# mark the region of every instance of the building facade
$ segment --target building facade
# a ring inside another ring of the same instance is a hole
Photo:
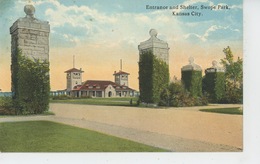
[[[80,69],[73,68],[66,71],[65,70],[66,75],[67,85],[65,92],[58,91],[51,95],[60,95],[65,93],[70,96],[75,97],[100,97],[104,98],[111,97],[130,97],[135,96],[135,90],[128,87],[128,77],[129,73],[122,71],[117,72],[115,71],[113,75],[115,76],[115,82],[110,81],[106,80],[88,80],[84,82],[82,82],[82,75],[83,71]]]
[[[134,92],[136,91],[132,89],[127,86],[121,85],[116,84],[115,82],[103,80],[86,80],[82,85],[78,85],[74,87],[75,88],[71,91],[71,95],[75,97],[100,97],[104,98],[113,97],[130,97],[134,96]]]

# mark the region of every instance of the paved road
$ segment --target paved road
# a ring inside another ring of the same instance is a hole
[[[243,144],[242,139],[242,116],[234,115],[229,115],[201,112],[197,110],[202,107],[184,108],[152,109],[145,108],[125,107],[103,106],[84,105],[64,104],[51,104],[50,109],[57,115],[53,116],[42,116],[20,117],[10,117],[0,118],[0,122],[13,121],[40,120],[47,120],[89,129],[139,142],[149,145],[166,149],[171,151],[182,152],[193,152],[195,151],[206,152],[215,151],[213,152],[226,151],[242,151]],[[213,105],[212,108],[219,107],[224,107],[221,105]],[[229,107],[238,106],[236,105],[226,105]]]

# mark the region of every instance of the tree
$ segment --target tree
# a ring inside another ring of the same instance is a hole
[[[234,61],[234,56],[229,46],[223,50],[225,57],[224,59],[221,59],[221,64],[223,64],[225,71],[226,81],[225,79],[226,87],[226,99],[228,103],[242,103],[243,101],[243,60],[239,57],[238,56],[237,61]]]

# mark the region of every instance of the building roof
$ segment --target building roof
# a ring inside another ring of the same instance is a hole
[[[117,72],[115,71],[113,75],[119,75],[124,74],[131,75],[129,73],[119,70],[121,71]]]
[[[97,91],[104,90],[110,85],[114,88],[115,88],[116,91],[133,90],[134,92],[134,89],[132,89],[126,86],[122,85],[121,86],[111,81],[103,80],[88,80],[84,82],[83,83],[83,84],[79,86],[75,86],[73,90],[84,90]]]
[[[65,73],[74,72],[82,72],[80,73],[85,72],[83,71],[80,69],[80,70],[75,68],[72,68],[66,71],[65,72]]]

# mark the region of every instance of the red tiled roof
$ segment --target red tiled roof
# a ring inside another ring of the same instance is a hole
[[[119,72],[114,71],[116,72],[112,75],[119,75],[124,74],[131,75],[128,73],[120,70]]]
[[[66,71],[65,72],[65,73],[72,72],[85,72],[83,71],[75,68],[71,68],[73,69],[70,69]]]
[[[111,81],[99,80],[88,80],[84,82],[83,83],[80,87],[81,88],[75,87],[74,90],[90,90],[92,91],[97,90],[101,91],[99,90],[104,90],[110,85],[117,91],[130,90],[134,90],[126,86],[121,86]]]

